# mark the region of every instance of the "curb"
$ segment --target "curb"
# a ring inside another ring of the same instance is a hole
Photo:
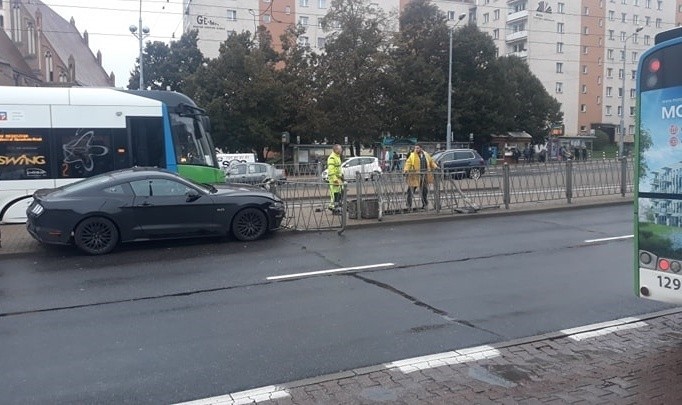
[[[409,372],[418,370],[425,363],[437,366],[451,362],[463,362],[474,361],[491,357],[496,353],[499,354],[498,350],[546,340],[555,340],[585,333],[640,323],[646,320],[682,313],[682,307],[665,310],[641,315],[637,317],[629,317],[553,332],[491,344],[461,349],[401,360],[372,366],[362,367],[330,374],[298,380],[281,384],[262,387],[231,393],[216,397],[201,399],[180,403],[175,405],[196,405],[244,403],[252,403],[262,401],[271,400],[288,396],[288,390],[321,383],[355,377],[386,370],[399,369]]]
[[[469,218],[492,217],[498,217],[520,215],[532,213],[554,212],[567,211],[578,209],[585,209],[625,205],[632,205],[634,201],[628,200],[626,196],[624,201],[615,201],[593,202],[581,204],[571,204],[541,207],[523,208],[516,210],[506,210],[502,209],[494,212],[480,212],[468,214],[452,215],[443,214],[439,215],[434,214],[421,216],[417,214],[413,216],[403,217],[396,219],[354,224],[347,224],[346,230],[378,227],[389,225],[402,225],[414,222],[430,223],[444,221],[452,221],[461,220]]]

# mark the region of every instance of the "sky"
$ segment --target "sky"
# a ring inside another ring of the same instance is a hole
[[[139,42],[129,31],[129,25],[138,25],[140,13],[140,0],[41,0],[68,21],[73,17],[79,32],[88,31],[90,47],[94,54],[101,49],[104,69],[107,73],[114,72],[117,87],[127,87],[130,73],[134,68],[139,52]],[[174,34],[178,40],[182,34],[182,0],[142,0],[142,16],[143,26],[147,26],[150,30],[150,35],[144,41],[162,41],[168,43]]]

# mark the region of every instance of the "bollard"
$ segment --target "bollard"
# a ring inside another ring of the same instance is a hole
[[[628,158],[624,157],[621,160],[621,185],[620,183],[621,193],[622,197],[625,197],[627,189],[627,159]]]
[[[348,212],[347,197],[347,185],[344,181],[342,192],[341,222],[341,226],[340,230],[337,232],[339,236],[340,235],[344,232],[347,225]]]
[[[572,182],[573,184],[573,176],[572,178],[573,170],[573,161],[570,160],[566,162],[566,193],[567,203],[571,205],[573,187]]]
[[[510,168],[508,163],[504,161],[503,170],[503,200],[505,207],[505,209],[509,209],[511,200],[510,185]]]

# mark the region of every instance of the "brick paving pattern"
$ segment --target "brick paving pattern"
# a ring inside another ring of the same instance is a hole
[[[235,404],[239,403],[290,404],[370,404],[379,403],[402,404],[666,404],[682,404],[682,311],[639,322],[632,328],[624,328],[604,335],[592,334],[578,340],[569,336],[551,338],[499,348],[499,355],[471,361],[458,361],[448,365],[448,360],[428,362],[434,367],[409,368],[384,366],[366,373],[356,370],[354,376],[309,384],[293,383],[275,387],[267,387],[262,393],[255,390],[202,403],[216,403]]]

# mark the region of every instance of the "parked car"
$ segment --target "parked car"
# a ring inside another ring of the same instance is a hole
[[[485,161],[476,150],[468,149],[449,149],[451,150],[439,151],[433,155],[433,159],[444,172],[451,175],[454,178],[459,178],[468,177],[474,179],[478,179],[484,174],[486,166]]]
[[[368,180],[374,176],[379,175],[382,171],[379,162],[379,158],[365,156],[363,157],[352,157],[344,161],[341,166],[342,173],[346,181],[352,181],[356,180],[357,173],[364,173],[364,180]],[[328,181],[328,173],[326,169],[322,173],[322,178],[324,181]]]
[[[37,190],[33,196],[34,200],[27,210],[27,229],[34,238],[45,244],[74,244],[83,251],[90,254],[104,254],[110,252],[121,242],[234,234],[238,240],[249,241],[258,239],[269,231],[279,228],[285,213],[284,203],[277,196],[259,187],[227,185],[216,186],[196,184],[168,171],[151,168],[133,168],[106,173],[58,188]]]
[[[266,163],[256,163],[244,163],[232,164],[227,171],[226,178],[227,183],[259,184],[271,181],[280,182],[287,180],[284,170],[278,169],[271,165]]]

